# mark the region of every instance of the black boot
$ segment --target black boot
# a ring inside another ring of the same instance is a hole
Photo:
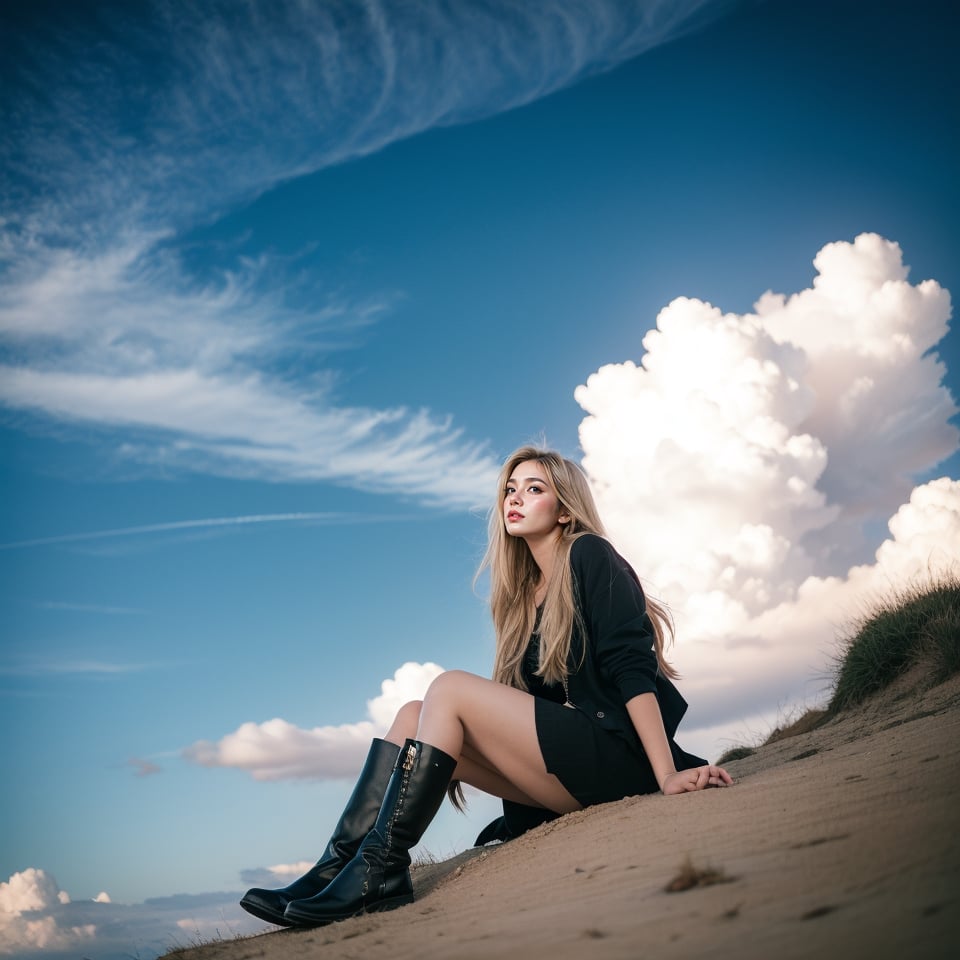
[[[365,911],[378,911],[396,908],[413,900],[409,851],[419,840],[439,808],[457,763],[455,759],[437,748],[409,738],[401,750],[375,824],[360,846],[356,855],[324,890],[311,898],[293,901],[287,906],[285,917],[288,923],[303,926],[318,926],[344,919]]]
[[[288,903],[294,900],[312,897],[323,889],[355,855],[361,843],[376,821],[400,749],[397,745],[381,739],[374,739],[352,794],[321,858],[307,873],[284,888],[277,890],[254,888],[247,891],[239,903],[243,908],[259,918],[275,924],[287,926],[292,922],[283,916]]]

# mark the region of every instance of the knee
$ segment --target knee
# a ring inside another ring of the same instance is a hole
[[[415,736],[419,723],[422,701],[409,701],[398,710],[390,727],[385,736],[388,741],[402,743],[404,739]]]
[[[461,670],[448,670],[436,677],[431,683],[425,695],[425,701],[430,702],[457,696],[462,693],[468,684],[475,679],[474,675]]]
[[[397,712],[394,722],[395,724],[399,723],[406,726],[412,723],[415,727],[419,720],[421,709],[424,701],[416,700],[405,703]]]

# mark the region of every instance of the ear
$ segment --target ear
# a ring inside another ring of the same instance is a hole
[[[563,525],[569,523],[571,518],[568,514],[560,514],[558,517],[558,522]]]

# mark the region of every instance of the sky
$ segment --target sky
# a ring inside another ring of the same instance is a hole
[[[474,586],[498,462],[521,443],[540,439],[585,466],[614,542],[677,619],[673,658],[690,708],[677,740],[713,758],[826,697],[838,642],[878,597],[956,564],[960,550],[960,348],[950,298],[960,287],[957,28],[948,3],[837,0],[530,0],[202,2],[34,2],[0,12],[0,717],[7,731],[0,845],[0,954],[142,959],[199,939],[267,929],[235,904],[248,885],[283,885],[320,855],[372,737],[443,668],[490,674],[493,644],[482,579]],[[473,792],[467,818],[445,808],[422,844],[439,857],[467,848],[498,804]]]

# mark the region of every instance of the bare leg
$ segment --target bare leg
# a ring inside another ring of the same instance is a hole
[[[533,697],[521,691],[455,670],[441,675],[431,685],[422,704],[408,702],[399,712],[387,736],[407,738],[419,713],[417,738],[421,743],[404,752],[404,769],[395,766],[374,827],[362,842],[356,855],[318,895],[286,905],[284,918],[294,924],[316,926],[353,916],[360,912],[392,909],[414,899],[408,868],[410,847],[417,842],[437,811],[451,777],[472,778],[504,795],[531,800],[560,814],[581,808],[555,777],[547,773],[537,740]]]
[[[545,767],[536,733],[533,696],[517,689],[462,671],[447,671],[431,683],[421,707],[417,738],[457,758],[463,765],[463,782],[472,783],[471,775],[479,781],[476,785],[498,795],[541,806],[559,813],[580,809],[581,805]]]
[[[464,743],[455,773],[454,778],[492,795],[531,806],[544,806],[540,802],[522,791],[484,758],[478,755],[468,744]],[[411,701],[401,707],[384,739],[401,747],[407,738],[417,738],[423,701]]]
[[[399,709],[390,728],[384,736],[384,739],[398,746],[402,747],[407,739],[416,738],[422,705],[422,701],[409,701]]]

